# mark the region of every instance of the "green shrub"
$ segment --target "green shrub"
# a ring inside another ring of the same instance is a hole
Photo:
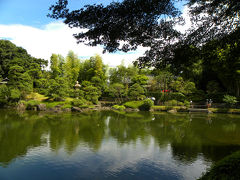
[[[227,113],[240,114],[240,109],[225,108],[208,108],[209,110],[210,111],[214,113]]]
[[[20,90],[16,89],[11,89],[10,92],[10,98],[12,102],[16,102],[20,100],[21,94]]]
[[[60,101],[50,102],[46,101],[42,103],[46,104],[46,107],[49,108],[53,108],[57,106],[61,106],[65,104],[66,103],[62,101],[58,102]]]
[[[186,100],[185,99],[184,104],[186,107],[190,107],[190,102]]]
[[[171,99],[174,99],[178,101],[182,101],[182,103],[185,99],[186,101],[186,99],[185,95],[179,92],[172,92],[174,93],[170,93]]]
[[[178,102],[179,107],[180,106],[184,106],[184,103],[182,102]]]
[[[151,108],[155,111],[167,111],[175,109],[176,110],[181,112],[185,112],[189,110],[187,108],[183,106],[184,107],[176,106],[154,106]]]
[[[116,110],[118,110],[122,111],[126,109],[125,106],[121,105],[114,105],[112,108]]]
[[[136,83],[134,84],[130,87],[128,93],[130,98],[131,97],[132,99],[139,100],[141,99],[144,98],[144,93],[145,93],[144,89],[140,84]]]
[[[170,100],[164,103],[164,104],[168,106],[176,106],[180,103],[176,100]]]
[[[188,96],[188,99],[190,99],[194,102],[196,102],[205,101],[207,96],[206,95],[204,91],[202,90],[196,90]]]
[[[218,162],[204,175],[200,178],[198,179],[201,180],[229,180],[227,179],[235,180],[239,180],[240,178],[240,151],[238,151],[224,158]]]
[[[130,101],[125,103],[124,102],[124,106],[128,108],[138,109],[140,105],[141,106],[143,103],[143,101]]]
[[[70,104],[64,104],[61,108],[63,109],[70,108],[73,106]]]
[[[172,107],[173,106],[177,106],[178,105],[178,101],[176,100],[171,100]]]
[[[88,105],[89,103],[87,100],[83,99],[75,99],[70,103],[74,106],[75,106],[79,107],[84,105]]]
[[[40,101],[34,100],[30,100],[26,102],[26,108],[28,109],[32,109],[36,107],[38,107],[36,106],[40,104]]]
[[[154,104],[154,102],[150,99],[145,99],[143,102],[143,104],[139,106],[139,110],[144,111],[149,111]]]
[[[228,105],[226,106],[232,107],[238,102],[236,97],[228,95],[224,95],[223,102],[224,102]]]
[[[168,106],[154,106],[152,107],[154,111],[166,111],[172,109],[172,107]]]
[[[93,103],[94,104],[98,104],[98,99],[101,95],[101,91],[97,88],[91,85],[92,86],[88,86],[83,88],[85,96],[84,97],[85,99]]]
[[[3,106],[8,103],[8,101],[10,94],[9,88],[4,84],[2,85],[0,85],[0,106]]]

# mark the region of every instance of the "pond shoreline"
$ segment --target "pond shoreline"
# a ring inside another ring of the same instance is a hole
[[[75,106],[69,107],[67,108],[61,105],[56,105],[58,106],[48,108],[45,104],[41,104],[34,106],[30,108],[27,108],[25,104],[24,104],[19,103],[16,107],[7,107],[7,109],[16,109],[19,111],[33,110],[36,111],[57,112],[55,113],[66,112],[80,112],[97,111],[112,110],[119,111],[132,112],[136,112],[140,111],[139,109],[135,108],[127,108],[120,110],[115,108],[111,106],[105,106],[97,105],[90,107],[79,107]],[[149,110],[152,112],[165,112],[172,113],[187,112],[192,113],[190,112],[211,113],[215,113],[234,114],[240,114],[240,109],[224,108],[218,108],[198,109],[194,109],[183,106],[154,106]]]

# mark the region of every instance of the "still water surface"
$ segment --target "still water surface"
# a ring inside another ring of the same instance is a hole
[[[97,112],[81,114],[75,113],[55,114],[31,112],[19,113],[11,111],[0,110],[0,180],[31,179],[37,180],[58,179],[161,179],[196,179],[214,163],[229,154],[240,149],[240,116],[235,115],[195,114],[177,114],[159,113],[155,114],[149,113],[119,113],[110,111],[106,112]]]

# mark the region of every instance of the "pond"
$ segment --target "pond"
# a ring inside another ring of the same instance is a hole
[[[107,111],[86,113],[67,113],[63,114],[28,112],[20,113],[12,111],[0,110],[0,180],[25,179],[43,180],[50,179],[154,179],[195,179],[201,176],[213,163],[230,154],[240,149],[240,116],[236,115],[210,114],[195,114],[183,113],[173,114],[165,113],[135,112],[131,113]]]

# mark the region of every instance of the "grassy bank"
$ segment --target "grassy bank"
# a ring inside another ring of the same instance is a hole
[[[153,106],[152,109],[154,111],[164,111],[175,110],[179,112],[187,112],[188,110],[188,108],[184,106]]]
[[[240,114],[240,109],[225,108],[208,108],[209,111],[213,113],[227,113],[236,114]]]
[[[198,180],[239,180],[240,178],[240,151],[237,152],[232,154],[226,157],[218,162],[204,175]]]

